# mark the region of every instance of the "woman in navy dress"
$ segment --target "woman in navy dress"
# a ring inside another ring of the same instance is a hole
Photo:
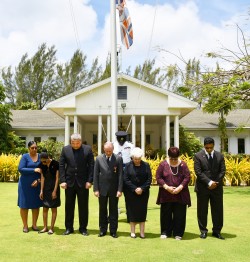
[[[124,193],[127,210],[128,221],[130,224],[131,234],[131,238],[136,238],[135,231],[135,227],[138,223],[140,227],[140,238],[145,238],[145,223],[147,214],[147,210],[149,195],[149,191],[152,180],[152,176],[150,167],[148,163],[141,160],[143,153],[142,149],[135,147],[131,152],[132,161],[125,166],[124,173]]]
[[[57,215],[57,209],[61,204],[60,198],[59,175],[59,165],[58,161],[51,159],[46,151],[44,151],[40,154],[41,162],[40,167],[42,171],[41,176],[41,188],[40,197],[43,202],[43,216],[44,228],[38,233],[43,233],[48,232],[48,234],[53,234],[54,232],[54,227]],[[51,225],[49,232],[48,230],[48,211],[50,207],[52,212]]]
[[[37,222],[39,213],[39,209],[42,205],[42,201],[39,197],[40,189],[40,185],[39,183],[41,175],[40,176],[41,169],[37,167],[40,163],[40,157],[37,151],[37,143],[31,140],[28,144],[29,153],[23,154],[18,167],[18,170],[21,174],[18,185],[18,205],[20,208],[20,214],[22,219],[23,225],[23,233],[29,233],[28,224],[28,210],[31,209],[32,211],[32,229],[35,231],[40,231],[37,227]]]

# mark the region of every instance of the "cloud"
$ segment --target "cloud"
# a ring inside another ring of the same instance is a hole
[[[110,49],[110,17],[107,13],[102,28],[98,23],[98,16],[89,0],[45,0],[41,1],[23,0],[1,0],[0,5],[0,68],[9,65],[15,66],[26,52],[31,56],[35,53],[40,45],[45,42],[49,46],[55,45],[57,52],[57,57],[60,62],[67,62],[79,46],[87,57],[89,66],[94,58],[99,57],[99,61],[104,65]],[[157,66],[164,66],[180,62],[176,57],[165,52],[158,52],[158,47],[176,54],[181,53],[185,60],[197,58],[212,66],[215,62],[204,58],[205,53],[217,50],[223,45],[231,49],[236,49],[236,29],[232,25],[235,18],[239,19],[239,13],[229,19],[212,24],[209,20],[202,17],[200,8],[195,1],[180,1],[180,4],[174,5],[167,3],[154,6],[147,4],[140,4],[134,0],[129,0],[128,6],[132,19],[134,31],[134,43],[130,49],[122,48],[122,64],[123,72],[129,65],[133,69],[136,65],[141,64],[147,59],[156,59]],[[120,45],[120,30],[117,24],[117,41]]]

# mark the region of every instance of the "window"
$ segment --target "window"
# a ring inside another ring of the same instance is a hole
[[[56,137],[49,137],[48,140],[53,140],[51,141],[56,142],[57,138],[56,140]]]
[[[93,139],[92,144],[94,144],[92,145],[97,144],[97,134],[93,134]]]
[[[146,145],[149,145],[151,142],[150,135],[149,134],[147,135],[146,133]]]
[[[41,142],[41,137],[34,137],[34,141],[37,143]]]
[[[120,100],[127,100],[127,86],[118,86],[117,98]]]
[[[238,141],[238,153],[240,154],[244,154],[245,152],[245,139],[243,138],[239,138]]]

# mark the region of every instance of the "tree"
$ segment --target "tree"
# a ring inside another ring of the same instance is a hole
[[[94,59],[90,70],[88,70],[86,62],[87,56],[85,55],[78,49],[73,55],[69,63],[66,63],[61,65],[57,65],[57,74],[58,72],[57,81],[57,85],[60,92],[60,96],[62,96],[74,92],[94,83],[100,81],[102,72],[101,71],[101,67],[99,64],[98,58]]]
[[[181,154],[185,154],[191,157],[194,156],[195,153],[199,151],[203,148],[203,146],[200,142],[198,138],[192,133],[191,132],[187,132],[184,127],[180,125],[179,130],[179,136],[180,152]]]
[[[10,123],[12,119],[11,120],[11,115],[10,106],[3,103],[6,97],[4,91],[5,91],[3,86],[0,82],[0,153],[4,153],[8,152],[11,146],[11,145],[8,139],[8,134],[10,131],[11,127]]]
[[[161,86],[166,78],[166,74],[161,74],[161,68],[154,68],[155,63],[155,59],[151,60],[147,60],[144,62],[142,66],[141,65],[137,65],[135,68],[133,76],[134,77],[147,83],[154,85]]]
[[[54,46],[48,48],[44,42],[38,49],[34,56],[29,59],[27,53],[22,57],[20,62],[15,69],[15,73],[11,73],[11,66],[7,70],[3,70],[2,73],[3,83],[6,89],[6,95],[10,102],[13,107],[21,106],[22,103],[31,102],[35,103],[38,109],[42,109],[48,102],[53,100],[53,99],[57,98],[58,91],[56,83],[55,71],[56,61],[56,51]]]
[[[22,102],[21,105],[16,108],[18,110],[37,110],[37,105],[33,102]]]

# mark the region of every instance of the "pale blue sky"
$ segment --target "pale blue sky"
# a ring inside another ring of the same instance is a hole
[[[177,54],[181,53],[186,60],[196,58],[209,65],[205,58],[205,53],[218,50],[223,46],[232,49],[237,49],[237,34],[235,24],[238,23],[244,27],[250,6],[249,0],[126,0],[132,20],[134,32],[134,43],[130,49],[122,48],[122,66],[123,72],[129,66],[134,67],[148,59],[156,59],[156,65],[162,67],[179,62],[176,57],[167,55],[163,52],[159,52],[159,48]],[[0,69],[7,66],[16,66],[25,52],[31,57],[43,42],[50,46],[55,45],[57,52],[57,57],[60,62],[68,62],[78,47],[87,55],[87,61],[90,65],[93,59],[98,57],[100,62],[104,65],[111,46],[110,39],[110,21],[109,17],[110,5],[110,0],[21,0],[0,0]],[[119,28],[117,25],[117,42],[121,45]],[[249,20],[248,26],[243,29],[250,36]]]

